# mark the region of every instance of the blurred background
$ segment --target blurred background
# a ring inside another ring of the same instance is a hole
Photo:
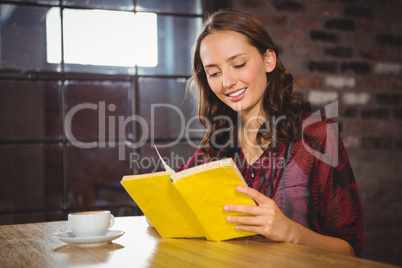
[[[121,176],[161,170],[152,145],[159,145],[161,153],[172,167],[176,168],[191,156],[202,136],[197,123],[195,105],[191,98],[184,98],[186,82],[191,74],[191,48],[207,14],[221,8],[230,8],[248,12],[258,17],[266,26],[280,50],[282,61],[295,78],[297,90],[304,93],[315,109],[322,109],[325,105],[338,101],[339,111],[335,120],[339,122],[344,143],[352,165],[362,200],[365,232],[363,258],[402,265],[402,165],[398,164],[402,159],[402,21],[401,17],[402,1],[398,0],[193,0],[63,0],[0,1],[0,224],[61,220],[71,211],[94,209],[109,209],[117,216],[142,214],[120,185]],[[192,131],[186,136],[180,136],[185,123]]]

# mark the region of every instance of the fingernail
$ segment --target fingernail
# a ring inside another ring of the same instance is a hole
[[[229,210],[228,206],[224,205],[226,206],[223,207],[224,211],[228,211]]]
[[[229,222],[231,221],[231,217],[229,216],[225,219]]]

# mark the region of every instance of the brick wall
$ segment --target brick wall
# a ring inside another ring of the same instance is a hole
[[[402,165],[398,162],[402,161],[402,52],[402,0],[294,0],[290,1],[276,0],[232,0],[233,8],[251,13],[261,19],[280,48],[280,56],[285,64],[295,77],[297,89],[305,94],[314,107],[318,108],[334,101],[339,101],[339,118],[343,139],[352,165],[360,192],[364,211],[365,246],[361,257],[401,265],[402,264]]]

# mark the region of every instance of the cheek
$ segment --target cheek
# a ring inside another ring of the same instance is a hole
[[[213,80],[208,80],[208,82],[209,86],[214,93],[217,94],[220,92],[220,88],[218,79],[211,79]]]
[[[243,75],[245,75],[244,78],[248,80],[247,81],[251,82],[255,82],[264,83],[264,82],[266,79],[266,75],[265,68],[258,68],[257,66],[252,68],[251,68]]]
[[[267,79],[265,71],[265,69],[263,73],[261,70],[262,69],[255,69],[254,71],[249,73],[247,79],[248,79],[247,82],[251,87],[254,93],[259,94],[261,94],[261,92],[265,91],[267,83]]]

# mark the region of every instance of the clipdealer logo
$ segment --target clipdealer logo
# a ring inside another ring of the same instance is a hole
[[[97,104],[93,103],[85,103],[79,104],[71,108],[66,115],[64,123],[64,128],[66,137],[69,142],[76,147],[84,149],[97,148],[115,148],[118,140],[119,156],[119,160],[126,160],[126,147],[133,148],[140,148],[149,140],[151,147],[155,146],[155,132],[164,130],[156,129],[156,110],[162,108],[169,109],[177,114],[180,125],[180,135],[174,140],[166,144],[158,144],[158,148],[168,148],[175,145],[184,138],[193,147],[197,148],[199,145],[194,143],[190,137],[192,133],[204,133],[205,130],[198,128],[192,128],[191,126],[194,121],[198,121],[198,117],[193,117],[185,123],[185,116],[179,108],[170,104],[151,104],[151,121],[149,122],[139,115],[133,115],[126,118],[122,116],[109,115],[106,121],[106,115],[107,111],[112,112],[116,110],[116,105],[112,104],[107,105],[103,100]],[[80,112],[87,109],[91,110],[98,111],[98,126],[99,128],[97,141],[81,141],[74,136],[72,129],[72,123],[75,117],[78,117]],[[130,123],[137,124],[137,129],[141,134],[140,140],[134,142],[126,137],[126,129]],[[117,138],[116,135],[116,127],[117,129]],[[107,138],[106,133],[109,134]]]
[[[126,147],[133,148],[141,148],[146,142],[150,142],[150,147],[167,148],[172,147],[184,139],[192,147],[196,149],[201,145],[195,144],[191,137],[191,133],[203,134],[212,129],[212,124],[205,119],[207,125],[206,129],[194,128],[191,127],[194,121],[198,121],[198,116],[193,116],[186,122],[183,112],[176,106],[169,104],[151,104],[150,111],[150,122],[138,115],[133,115],[128,117],[111,115],[106,119],[107,111],[112,112],[116,110],[116,105],[110,104],[106,106],[106,102],[102,101],[97,104],[93,103],[85,103],[79,104],[70,109],[66,115],[64,123],[64,128],[67,140],[73,145],[82,149],[99,148],[115,148],[118,140],[118,145],[119,160],[126,161]],[[305,140],[304,135],[307,128],[314,126],[314,124],[321,120],[321,111],[318,110],[303,121],[302,128],[302,140],[304,148],[308,152],[321,161],[334,167],[338,165],[339,161],[338,150],[338,122],[327,124],[326,131],[325,152],[321,152],[313,149]],[[85,142],[77,139],[72,132],[72,122],[75,116],[79,116],[79,112],[88,109],[98,111],[98,125],[99,129],[97,141],[89,141]],[[164,130],[156,129],[156,109],[169,109],[178,115],[177,119],[180,125],[179,135],[176,139],[165,144],[155,144],[155,133]],[[137,131],[141,131],[141,136],[137,142],[126,138],[126,129],[130,123],[134,123],[138,126]],[[338,116],[338,100],[325,106],[325,116],[328,118],[334,118]],[[218,116],[213,120],[227,120],[229,125],[225,128],[218,131],[232,131],[231,135],[234,135],[235,123],[228,117],[222,116]],[[271,124],[267,126],[267,131],[271,131],[275,135],[276,131],[276,127],[281,120],[285,120],[286,116],[281,116],[277,118],[271,118]],[[248,132],[257,132],[259,129],[249,129]],[[230,144],[217,144],[217,147],[227,146]],[[251,141],[247,140],[251,146],[256,146]],[[264,118],[261,117],[256,119],[263,122]],[[138,155],[135,159],[131,157],[131,161],[138,160]],[[214,136],[212,136],[210,141],[214,142]],[[246,121],[246,126],[250,123]],[[117,138],[116,135],[116,127],[117,129]],[[275,141],[273,146],[276,146]]]

